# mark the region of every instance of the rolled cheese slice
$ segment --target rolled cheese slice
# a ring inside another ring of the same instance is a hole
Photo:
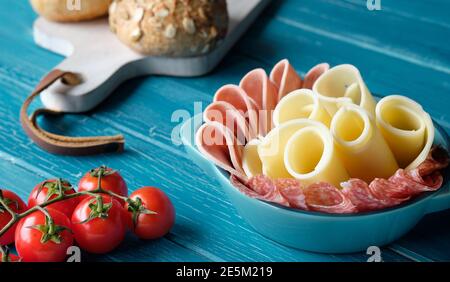
[[[410,170],[415,168],[425,160],[431,149],[434,139],[435,129],[431,118],[418,103],[406,97],[398,95],[392,95],[384,98],[379,101],[376,107],[376,123],[392,151],[400,167]]]
[[[301,118],[305,118],[322,122],[327,126],[331,125],[330,124],[331,117],[319,101],[318,96],[314,94],[312,90],[306,89],[301,89],[292,92],[285,96],[278,104],[274,111],[273,116],[273,122],[275,126],[277,126],[287,121]]]
[[[245,145],[243,152],[242,162],[242,166],[245,173],[249,178],[255,176],[263,174],[262,165],[262,163],[258,153],[258,147],[261,142],[259,139],[253,139]]]
[[[324,73],[314,84],[313,89],[319,96],[320,101],[322,102],[329,113],[332,117],[336,113],[340,106],[350,103],[359,105],[371,114],[375,114],[375,109],[376,103],[372,95],[368,89],[358,69],[352,65],[344,64],[335,67]]]
[[[284,123],[276,127],[265,136],[258,147],[258,153],[262,162],[263,172],[265,175],[271,178],[292,178],[292,177],[287,170],[284,164],[284,153],[287,142],[294,133],[300,129],[318,123],[307,119],[296,119]]]
[[[361,179],[369,183],[375,178],[388,178],[395,173],[398,167],[395,157],[376,125],[374,120],[370,117],[366,110],[354,104],[349,104],[341,107],[334,116],[331,123],[330,129],[333,136],[338,154],[350,176],[350,177]]]
[[[339,187],[340,181],[348,180],[348,175],[335,153],[332,137],[327,127],[320,122],[307,119],[295,119],[281,124],[273,129],[261,142],[258,147],[258,151],[262,164],[264,174],[272,178],[296,178],[308,183],[312,183],[316,181],[322,181],[329,182]],[[310,127],[313,131],[301,130]]]
[[[299,180],[306,185],[308,185],[319,182],[325,182],[330,183],[339,188],[341,182],[348,180],[349,176],[341,161],[335,151],[332,137],[328,129],[321,123],[305,127],[295,132],[288,140],[284,153],[284,164],[290,175]]]

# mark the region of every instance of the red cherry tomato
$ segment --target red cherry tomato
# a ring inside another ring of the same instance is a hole
[[[66,181],[59,179],[51,179],[43,182],[37,185],[32,191],[28,199],[28,207],[31,208],[44,202],[59,197],[61,193],[59,185],[61,185],[62,190],[65,195],[75,194],[75,191],[70,183]],[[59,211],[65,214],[70,218],[75,208],[81,199],[77,198],[67,199],[63,201],[57,202],[50,205],[48,207]]]
[[[20,197],[13,192],[6,190],[2,190],[2,193],[4,200],[13,211],[17,213],[21,213],[27,210],[27,206],[20,198]],[[8,245],[14,242],[14,236],[17,224],[15,224],[3,235],[0,238],[0,245]],[[11,218],[12,218],[9,212],[6,212],[0,204],[0,230],[6,225],[10,222]]]
[[[118,195],[126,197],[128,194],[127,186],[124,180],[120,174],[116,171],[110,168],[102,166],[86,173],[80,181],[78,187],[78,191],[92,191],[98,188],[99,182],[99,178],[101,178],[101,188],[106,191],[110,191]],[[116,198],[119,202],[123,204],[123,200]]]
[[[129,198],[134,202],[132,204],[128,203],[125,206],[128,216],[128,223],[132,223],[131,229],[139,238],[146,239],[154,239],[159,238],[168,233],[174,224],[175,218],[175,210],[173,205],[170,200],[164,192],[157,188],[151,187],[143,187],[132,193]]]
[[[65,260],[67,250],[73,243],[73,236],[70,231],[71,223],[68,217],[60,211],[49,208],[47,211],[51,218],[51,220],[41,211],[36,211],[22,219],[18,224],[15,236],[15,244],[18,254],[24,262],[61,262]]]
[[[20,262],[21,261],[20,257],[19,257],[16,255],[12,254],[4,255],[4,256],[0,254],[1,258],[0,256],[0,263],[16,262]]]
[[[76,208],[72,216],[72,228],[75,239],[81,248],[91,253],[95,253],[99,254],[109,252],[116,248],[124,239],[126,231],[126,219],[123,207],[117,200],[107,195],[99,195],[101,198],[101,202],[97,201],[100,199],[91,196],[83,200]]]

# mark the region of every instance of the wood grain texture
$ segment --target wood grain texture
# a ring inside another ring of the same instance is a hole
[[[80,177],[82,172],[100,164],[105,164],[119,168],[129,182],[131,190],[149,184],[162,187],[173,198],[177,211],[177,226],[165,239],[154,242],[129,241],[117,251],[107,256],[86,256],[90,260],[137,260],[290,261],[364,261],[368,257],[364,254],[333,256],[308,253],[281,246],[266,239],[256,233],[240,218],[219,189],[217,183],[187,159],[182,148],[173,145],[170,138],[172,129],[177,124],[170,121],[173,111],[179,109],[193,110],[193,101],[209,102],[216,89],[226,83],[237,83],[246,72],[256,67],[270,68],[279,59],[288,57],[301,74],[317,62],[326,61],[333,63],[353,63],[360,67],[369,86],[373,92],[385,94],[394,93],[405,94],[417,100],[450,130],[446,95],[450,89],[449,75],[444,71],[426,65],[442,58],[438,68],[448,68],[448,45],[439,47],[439,40],[444,42],[449,38],[433,39],[431,34],[426,34],[426,26],[444,31],[449,21],[437,12],[434,19],[433,9],[423,4],[419,5],[424,19],[419,21],[429,42],[421,44],[412,31],[417,24],[414,16],[418,8],[410,7],[398,15],[398,6],[390,1],[383,1],[389,20],[379,21],[389,29],[389,21],[402,23],[401,28],[407,30],[397,42],[395,34],[384,39],[383,31],[366,34],[362,22],[368,12],[356,1],[339,1],[340,5],[325,1],[276,1],[251,29],[234,50],[210,76],[192,79],[153,77],[135,79],[121,86],[112,97],[88,115],[43,120],[45,126],[55,132],[77,135],[124,132],[129,145],[124,155],[106,155],[80,158],[52,156],[38,149],[22,132],[17,118],[21,102],[43,74],[60,62],[61,58],[34,46],[31,37],[31,24],[35,18],[26,1],[1,0],[15,9],[0,10],[0,16],[9,25],[0,25],[0,36],[4,39],[0,45],[0,138],[0,172],[3,180],[0,184],[11,188],[17,185],[22,197],[38,181],[51,175],[64,176],[73,181]],[[450,230],[444,223],[450,219],[450,214],[445,212],[427,217],[409,234],[383,251],[384,260],[449,260],[450,246],[446,243]],[[407,59],[384,52],[385,45],[402,54]],[[414,62],[409,57],[424,60],[427,64]],[[355,44],[355,38],[363,41],[365,45]],[[367,29],[374,29],[374,22],[369,22]],[[20,182],[15,180],[17,175],[24,175]]]

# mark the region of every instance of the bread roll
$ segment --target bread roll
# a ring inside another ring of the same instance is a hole
[[[110,22],[111,30],[116,33],[119,39],[124,43],[140,53],[159,56],[193,56],[207,53],[214,48],[218,41],[225,37],[228,29],[228,17],[226,0],[209,1],[205,0],[115,0],[110,7]]]
[[[108,8],[112,0],[31,0],[31,4],[36,12],[45,18],[52,21],[69,22],[73,22],[89,20],[106,15],[108,11]]]

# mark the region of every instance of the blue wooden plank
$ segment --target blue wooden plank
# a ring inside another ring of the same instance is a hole
[[[364,48],[371,48],[376,51],[404,60],[408,61],[450,74],[450,29],[444,26],[417,22],[417,18],[408,18],[387,12],[383,10],[375,12],[367,9],[364,1],[358,1],[359,5],[351,4],[343,1],[323,0],[310,0],[304,1],[291,0],[283,2],[276,12],[275,17],[281,20],[293,20],[316,29],[332,33],[336,36],[345,37],[347,41],[354,42]],[[400,11],[413,5],[391,1],[383,3],[387,10],[387,5],[396,6],[388,8],[396,11]],[[412,1],[421,4],[421,9],[415,8],[416,15],[427,8],[436,11],[436,5],[428,1]],[[450,24],[448,16],[443,23]]]
[[[381,6],[383,14],[385,14],[403,18],[413,21],[418,25],[427,25],[441,27],[450,28],[449,15],[448,17],[449,3],[447,0],[434,0],[420,1],[398,0],[383,0]],[[344,0],[342,1],[333,1],[337,4],[345,4],[349,7],[366,9],[366,1],[362,0]]]
[[[108,254],[100,256],[94,256],[86,253],[82,253],[82,261],[151,261],[208,261],[209,259],[191,250],[189,250],[165,238],[159,240],[149,241],[140,240],[131,234],[127,234],[125,241],[114,251]],[[29,164],[23,164],[23,161],[14,156],[5,153],[0,151],[0,169],[1,173],[0,188],[15,191],[20,197],[26,201],[32,188],[43,179],[41,175],[36,174],[29,171]],[[49,172],[41,170],[40,174],[45,174],[45,177],[55,177]],[[23,165],[28,168],[22,167]]]

